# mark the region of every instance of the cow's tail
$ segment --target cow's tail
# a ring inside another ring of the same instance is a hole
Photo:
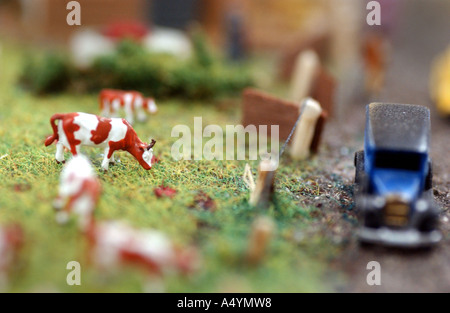
[[[48,146],[52,144],[55,140],[59,140],[59,138],[57,126],[55,123],[56,120],[61,120],[64,116],[64,114],[55,114],[51,117],[50,122],[51,125],[53,130],[53,134],[46,139],[45,142],[45,146]]]

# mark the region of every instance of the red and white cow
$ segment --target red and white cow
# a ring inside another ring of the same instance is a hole
[[[55,114],[51,117],[50,122],[54,133],[46,139],[45,144],[47,147],[57,140],[56,147],[56,153],[55,157],[57,162],[64,162],[64,147],[68,149],[74,156],[80,154],[80,146],[86,146],[99,147],[104,149],[104,158],[101,165],[104,170],[107,171],[110,163],[114,163],[113,153],[117,150],[122,150],[127,151],[134,156],[141,166],[146,170],[150,170],[152,166],[154,140],[149,144],[145,143],[141,141],[132,127],[125,119],[117,118],[106,118],[91,114],[83,113],[71,113]],[[56,126],[57,119],[59,122]]]
[[[146,121],[146,113],[153,114],[157,112],[157,107],[153,98],[145,98],[140,92],[134,91],[126,91],[111,89],[104,89],[99,93],[99,98],[101,113],[102,116],[113,117],[118,117],[119,110],[123,109],[125,113],[125,117],[131,125],[133,124],[135,114],[139,122]]]
[[[130,264],[137,265],[147,270],[150,275],[162,277],[164,274],[173,273],[188,274],[199,268],[199,259],[197,251],[193,248],[181,248],[176,246],[162,233],[158,231],[145,229],[135,229],[125,223],[117,221],[110,221],[96,224],[93,224],[88,234],[89,244],[89,259],[91,263],[105,271],[111,271],[123,265]]]
[[[61,173],[59,189],[59,193],[53,204],[54,208],[59,211],[56,216],[58,223],[64,223],[68,221],[70,213],[76,213],[79,217],[79,226],[82,231],[87,231],[89,226],[93,223],[93,216],[94,210],[97,205],[101,191],[101,187],[99,182],[89,160],[85,156],[80,154],[72,158],[66,165]]]
[[[0,290],[7,288],[9,273],[14,265],[17,261],[20,250],[22,247],[24,242],[24,238],[22,228],[18,225],[15,224],[1,227],[0,228]]]

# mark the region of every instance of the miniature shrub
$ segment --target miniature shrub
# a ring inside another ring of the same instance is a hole
[[[177,61],[169,56],[158,54],[153,54],[146,51],[139,45],[135,43],[125,41],[120,43],[116,52],[110,55],[100,57],[94,62],[92,70],[99,88],[105,88],[109,87],[128,90],[127,89],[138,90],[156,96],[162,96],[168,93],[170,86],[169,80],[170,64]]]
[[[135,89],[159,98],[170,97],[181,97],[191,99],[204,99],[222,95],[227,95],[240,92],[244,88],[253,84],[248,74],[236,68],[232,68],[218,62],[214,62],[201,43],[202,48],[195,48],[193,58],[187,61],[181,61],[169,55],[155,54],[146,51],[136,43],[122,42],[114,54],[98,58],[93,67],[97,77],[99,87],[103,88],[108,87],[123,89]]]
[[[193,33],[192,38],[194,61],[197,64],[201,67],[205,68],[209,68],[214,64],[214,59],[209,49],[205,35],[200,31],[198,30]]]
[[[191,99],[206,99],[218,96],[236,94],[253,83],[247,71],[227,65],[212,56],[203,38],[195,39],[193,56],[188,60],[181,61],[170,55],[150,53],[137,43],[129,41],[120,42],[114,53],[97,58],[89,70],[75,70],[64,58],[51,55],[46,55],[43,61],[27,63],[24,68],[24,75],[22,81],[32,91],[38,93],[50,93],[63,90],[69,87],[83,92],[90,91],[96,92],[103,88],[113,88],[127,90],[137,90],[149,95],[159,98],[176,97]]]
[[[171,73],[172,87],[171,92],[173,96],[179,96],[191,99],[201,99],[213,97],[216,91],[216,81],[212,76],[210,71],[206,70],[203,68],[191,65],[190,64],[177,68]]]
[[[65,90],[69,85],[71,78],[71,67],[65,56],[50,53],[48,54],[32,57],[26,57],[25,60],[24,66],[20,80],[24,86],[28,88],[33,92],[39,94],[44,94],[58,92]]]

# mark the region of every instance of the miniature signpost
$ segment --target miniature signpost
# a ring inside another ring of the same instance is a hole
[[[246,255],[247,262],[252,265],[256,265],[261,262],[265,254],[273,234],[275,226],[273,220],[268,217],[257,217],[253,223],[251,228]]]
[[[310,148],[312,143],[317,122],[322,112],[322,108],[321,108],[319,103],[311,98],[306,98],[303,103],[301,116],[295,132],[291,147],[290,154],[293,159],[302,160],[307,158],[310,154]]]
[[[276,161],[272,160],[262,160],[259,165],[258,170],[258,177],[255,185],[253,178],[250,168],[247,163],[246,165],[243,179],[249,188],[251,192],[249,203],[254,206],[263,207],[268,207],[272,199],[274,188],[274,180],[276,165]]]
[[[295,102],[299,103],[308,96],[318,101],[326,112],[330,115],[333,113],[334,101],[336,85],[335,80],[321,64],[319,58],[315,52],[311,50],[307,50],[300,53],[297,58],[293,75],[291,82],[290,99]]]
[[[302,103],[302,105],[298,111],[298,117],[291,129],[281,150],[277,161],[270,159],[262,160],[259,165],[257,182],[255,184],[250,166],[247,163],[244,170],[243,180],[251,192],[249,202],[252,206],[267,208],[273,199],[275,171],[278,166],[277,162],[283,153],[293,134],[295,133],[291,150],[291,154],[292,158],[300,160],[307,158],[311,152],[311,148],[317,149],[320,139],[320,133],[323,128],[324,118],[323,111],[318,102],[310,98],[306,98]],[[318,121],[322,118],[320,124]]]
[[[243,91],[243,126],[253,125],[257,126],[264,125],[279,125],[279,136],[280,140],[286,140],[291,132],[300,114],[302,102],[298,103],[281,99],[261,91],[250,88]],[[315,125],[313,138],[310,142],[310,150],[312,154],[317,153],[320,145],[321,137],[328,115],[323,107],[317,122],[309,125]],[[268,127],[268,136],[270,136],[271,127]]]
[[[259,129],[259,125],[267,125],[268,136],[271,136],[271,129],[270,125],[279,125],[279,140],[281,141],[287,139],[299,115],[299,106],[297,102],[285,100],[254,88],[249,88],[243,91],[242,97],[243,103],[242,102],[243,118],[242,123],[244,127],[250,125],[254,125]]]
[[[309,96],[310,91],[319,72],[320,68],[320,62],[319,58],[315,52],[311,50],[307,50],[299,54],[296,61],[293,76],[291,80],[291,84],[290,99],[293,101],[298,102],[302,101],[305,97]]]
[[[328,113],[323,108],[322,111],[316,123],[313,138],[311,142],[310,149],[311,154],[316,154],[318,153],[322,137],[322,135],[326,122],[328,118]]]
[[[304,159],[312,153],[318,152],[322,132],[327,119],[333,112],[336,84],[334,79],[321,64],[319,58],[315,52],[311,50],[301,51],[297,58],[291,84],[290,101],[283,100],[255,89],[246,89],[243,93],[243,126],[253,125],[257,126],[264,125],[279,125],[279,139],[283,140],[287,139],[297,120],[300,114],[300,104],[308,97],[313,98],[308,101],[308,108],[302,123],[296,131],[296,135],[292,144],[291,156],[296,159]]]

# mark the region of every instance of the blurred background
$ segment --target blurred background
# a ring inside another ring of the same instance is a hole
[[[140,37],[165,35],[169,37],[184,34],[195,22],[205,31],[211,43],[219,50],[228,51],[232,50],[232,45],[242,45],[241,49],[247,51],[268,51],[287,54],[303,43],[312,45],[321,52],[334,54],[345,53],[350,57],[357,53],[355,44],[351,45],[350,38],[357,41],[366,18],[365,1],[351,0],[339,0],[335,1],[323,0],[246,0],[238,1],[216,0],[80,0],[81,10],[81,26],[67,26],[66,19],[69,10],[65,9],[68,1],[48,0],[0,0],[1,35],[46,47],[53,46],[68,46],[79,34],[89,30],[96,31],[108,37],[132,35]],[[384,1],[387,14],[383,14],[383,30],[391,28],[392,18],[397,1]]]
[[[381,26],[368,27],[366,17],[369,12],[365,6],[368,1],[350,0],[244,0],[240,1],[214,0],[80,0],[81,12],[81,26],[69,26],[65,20],[70,11],[65,7],[69,1],[49,0],[0,0],[0,36],[5,39],[17,41],[48,50],[62,50],[70,54],[71,63],[79,69],[90,68],[99,56],[110,54],[122,39],[132,39],[141,43],[149,51],[173,55],[179,59],[188,59],[194,49],[192,42],[194,30],[200,30],[205,36],[206,43],[218,55],[233,63],[248,60],[260,60],[255,55],[264,57],[253,73],[253,84],[265,88],[271,88],[281,82],[286,82],[290,80],[296,59],[299,53],[307,49],[315,50],[323,63],[340,82],[337,102],[345,102],[357,86],[364,61],[361,51],[368,33],[381,33],[383,43],[391,37],[399,17],[398,12],[405,1],[381,1],[383,10]],[[21,80],[33,86],[33,78]],[[117,88],[129,88],[128,84],[117,84]],[[98,89],[98,84],[91,84],[87,89]],[[376,43],[375,50],[380,50],[381,43]],[[80,89],[80,84],[70,83]],[[156,90],[148,90],[154,94]]]
[[[300,36],[303,31],[316,29],[318,25],[333,24],[328,15],[335,9],[344,9],[338,2],[344,5],[348,19],[354,19],[352,12],[364,13],[360,10],[364,1],[290,0],[269,1],[265,0],[248,1],[208,0],[132,0],[128,1],[112,0],[79,0],[82,10],[82,24],[83,28],[91,27],[100,28],[119,22],[128,22],[141,23],[148,27],[149,32],[154,27],[164,27],[181,30],[186,30],[193,21],[197,21],[205,30],[215,44],[220,45],[226,42],[230,24],[240,24],[235,20],[245,21],[245,25],[238,25],[246,29],[246,35],[250,49],[268,48],[277,50],[281,45]],[[70,1],[46,0],[1,0],[1,8],[2,32],[10,36],[17,36],[38,43],[52,44],[68,42],[79,28],[66,25],[66,17],[68,13],[65,5]]]
[[[449,44],[450,22],[450,0],[377,0],[381,5],[381,25],[369,26],[366,21],[369,0],[77,0],[81,7],[81,26],[68,26],[66,0],[0,0],[0,54],[0,106],[0,118],[14,120],[17,135],[9,137],[19,140],[27,133],[26,143],[34,149],[48,127],[48,116],[58,110],[97,110],[96,95],[101,88],[135,89],[162,101],[162,117],[147,125],[138,125],[140,131],[150,129],[159,135],[159,145],[170,145],[167,137],[171,125],[191,122],[191,116],[210,115],[208,122],[222,124],[239,123],[239,105],[241,90],[252,85],[286,100],[298,55],[305,50],[316,51],[321,64],[337,82],[334,111],[325,128],[323,149],[314,172],[302,171],[300,175],[312,175],[314,180],[322,179],[331,173],[342,179],[350,187],[353,182],[353,152],[362,147],[365,105],[372,101],[422,104],[430,107],[432,122],[432,156],[435,168],[434,194],[443,211],[443,232],[447,239],[450,232],[449,216],[450,198],[450,161],[448,157],[450,101],[450,54],[435,66],[435,81],[429,82],[435,59],[444,53]],[[448,291],[450,287],[448,260],[450,248],[448,238],[438,250],[429,255],[401,253],[381,250],[362,251],[353,244],[342,243],[354,235],[356,223],[348,222],[355,212],[346,211],[330,200],[316,200],[316,195],[301,194],[300,198],[320,201],[320,212],[335,224],[320,221],[306,229],[325,228],[323,236],[332,243],[323,247],[323,258],[318,257],[319,246],[307,238],[305,245],[311,246],[311,264],[324,264],[324,272],[333,271],[347,274],[348,282],[341,291],[374,291],[366,283],[366,263],[375,259],[383,262],[384,280],[378,291]],[[275,284],[269,278],[279,279],[279,290],[297,291],[304,287],[289,270],[309,272],[308,268],[291,266],[302,260],[294,254],[304,250],[293,244],[278,258],[293,261],[273,271],[265,270],[255,276],[255,291],[266,278],[264,287],[271,291]],[[220,102],[209,101],[218,96],[233,97],[233,105],[226,107]],[[328,285],[326,275],[321,272],[316,281]],[[31,130],[25,124],[38,120],[40,124]],[[290,198],[286,203],[298,207],[298,198]],[[61,93],[60,98],[33,96]],[[18,86],[31,91],[32,97],[26,96]],[[289,217],[288,230],[297,228]],[[27,122],[21,123],[24,111],[29,115]],[[321,287],[317,290],[335,290],[334,286]],[[303,169],[295,163],[288,163],[295,170]],[[293,284],[287,288],[280,282],[284,280]],[[8,144],[6,150],[20,145]],[[217,273],[207,268],[213,278]],[[29,202],[31,208],[35,201],[34,196]],[[45,129],[36,135],[34,129]],[[223,267],[227,277],[230,268]],[[58,264],[48,269],[63,268]],[[33,105],[41,110],[29,110]],[[279,271],[286,271],[284,278]],[[334,186],[334,178],[328,183]]]

